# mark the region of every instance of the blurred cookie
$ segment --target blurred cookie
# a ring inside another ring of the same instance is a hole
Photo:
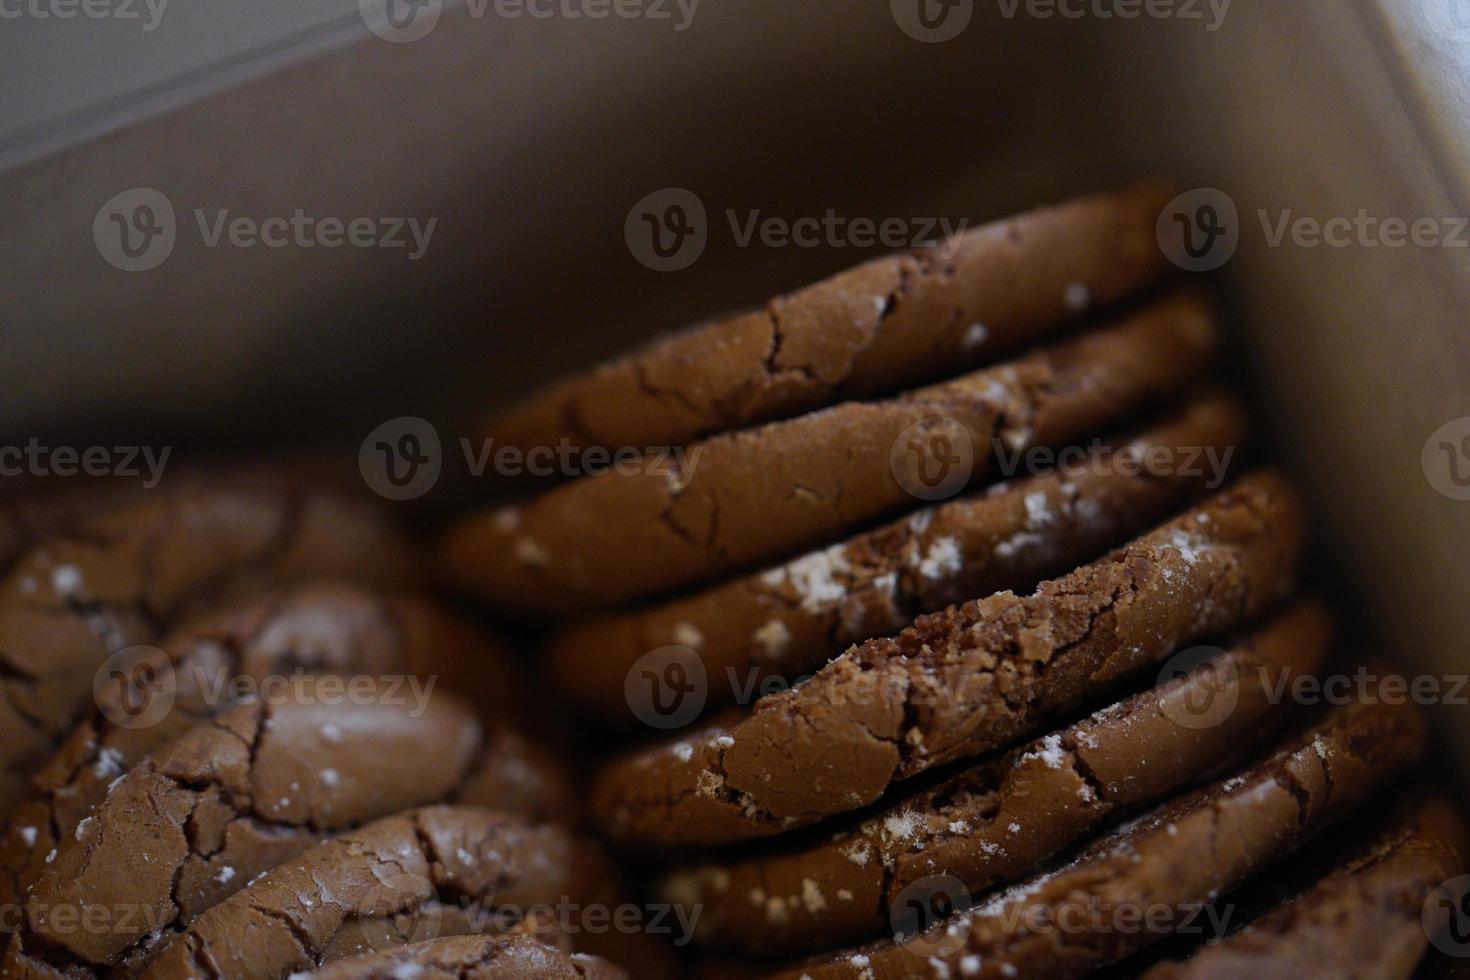
[[[705,436],[800,414],[834,401],[871,396],[972,366],[1029,343],[1096,306],[1110,306],[1143,289],[1167,267],[1156,239],[1156,220],[1174,192],[1162,185],[1143,185],[1060,204],[971,230],[937,245],[879,259],[773,301],[760,311],[712,322],[659,340],[641,351],[550,387],[499,417],[488,428],[500,443],[526,450],[540,446],[677,446]]]
[[[465,588],[505,608],[545,613],[585,610],[690,585],[828,542],[868,521],[914,504],[918,494],[954,478],[948,497],[988,469],[996,452],[1014,453],[1088,436],[1152,402],[1188,389],[1212,363],[1216,347],[1214,315],[1199,298],[1175,295],[1091,333],[1050,346],[1011,363],[880,402],[850,403],[755,429],[720,435],[690,447],[680,472],[653,465],[638,473],[611,471],[560,486],[519,507],[471,516],[452,524],[443,542],[442,555],[452,577]]]
[[[1296,493],[1275,473],[1257,473],[1103,559],[1043,584],[1029,597],[1004,592],[924,617],[893,639],[878,639],[853,647],[794,689],[764,698],[741,720],[615,762],[599,775],[593,786],[593,811],[604,834],[622,844],[651,848],[709,845],[768,836],[871,804],[900,782],[950,762],[1005,746],[1111,690],[1118,682],[1184,645],[1245,627],[1291,590],[1303,542],[1302,511]]]
[[[392,586],[420,582],[423,568],[416,551],[376,507],[276,480],[181,480],[140,495],[121,508],[67,525],[67,530],[34,544],[0,580],[0,634],[6,637],[0,664],[0,799],[16,800],[21,785],[77,721],[89,699],[96,672],[113,653],[133,645],[154,642],[169,625],[205,606],[267,585],[333,575]]]
[[[667,645],[685,645],[698,654],[706,670],[708,703],[715,706],[757,690],[765,677],[796,678],[815,670],[853,643],[897,633],[918,615],[1001,590],[1029,587],[1044,577],[1064,573],[1161,520],[1220,481],[1245,441],[1245,417],[1240,403],[1219,393],[1191,400],[1151,428],[1066,468],[994,487],[986,493],[927,508],[901,520],[780,565],[660,605],[585,620],[561,631],[551,642],[549,658],[560,688],[586,707],[612,720],[627,721],[633,717],[624,692],[625,677],[643,655]],[[1173,461],[1161,467],[1152,462],[1163,457]]]
[[[1305,892],[1224,939],[1201,948],[1185,962],[1160,964],[1144,974],[1144,980],[1201,980],[1218,977],[1293,977],[1330,976],[1356,980],[1386,980],[1412,977],[1429,944],[1424,917],[1426,901],[1440,884],[1467,872],[1467,827],[1456,803],[1438,794],[1421,794],[1400,802],[1387,826],[1350,853],[1339,854],[1340,867]],[[1445,909],[1429,908],[1444,917]]]
[[[676,872],[663,882],[663,897],[689,907],[702,906],[698,939],[751,956],[790,955],[868,940],[891,928],[889,912],[907,891],[936,875],[949,876],[973,895],[1019,877],[1126,808],[1149,802],[1236,765],[1291,716],[1269,697],[1275,685],[1315,672],[1326,657],[1332,633],[1331,616],[1319,602],[1302,602],[1231,649],[1158,687],[1132,696],[1077,723],[913,795],[895,800],[860,824],[768,853]]]
[[[882,980],[939,975],[982,978],[1041,977],[1070,980],[1117,961],[1168,936],[1222,894],[1229,892],[1365,801],[1380,786],[1415,763],[1424,750],[1428,729],[1417,705],[1366,698],[1337,710],[1264,760],[1230,778],[1183,797],[1091,844],[1069,863],[981,899],[979,904],[913,935],[815,959],[776,974],[782,980]]]
[[[243,697],[259,696],[263,687],[305,674],[338,674],[396,686],[395,698],[406,702],[440,690],[459,690],[493,725],[524,714],[518,666],[477,628],[430,601],[344,583],[308,583],[241,600],[184,625],[159,647],[161,653],[134,668],[148,670],[146,690],[133,672],[96,688],[96,705],[34,777],[26,783],[24,799],[0,798],[10,818],[0,845],[0,905],[17,902],[60,836],[68,835],[104,796],[110,783],[143,758]],[[565,774],[546,752],[505,732],[494,737],[497,763],[476,777],[503,800],[503,808],[539,817],[561,811],[569,797]]]

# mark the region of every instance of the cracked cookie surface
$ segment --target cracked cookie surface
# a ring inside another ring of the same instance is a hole
[[[161,645],[151,696],[161,698],[156,712],[151,702],[137,701],[124,709],[124,698],[138,694],[124,678],[97,691],[97,705],[25,787],[28,794],[18,802],[5,800],[11,816],[0,844],[0,904],[15,903],[43,868],[43,858],[101,801],[110,783],[149,753],[184,735],[195,725],[272,682],[305,673],[368,676],[385,685],[400,680],[398,696],[431,695],[433,683],[467,695],[491,724],[520,719],[520,677],[509,655],[471,625],[429,601],[345,583],[314,582],[239,601],[185,624]],[[497,732],[479,779],[484,799],[499,799],[503,809],[539,817],[561,811],[571,796],[564,771],[543,750],[508,732]]]
[[[202,606],[270,585],[320,576],[337,576],[390,585],[420,582],[424,569],[417,553],[374,506],[275,479],[181,479],[97,517],[69,523],[64,532],[37,542],[0,578],[0,799],[16,800],[23,780],[39,766],[77,720],[89,697],[94,675],[109,655],[132,645],[153,642],[173,624]]]
[[[460,797],[484,751],[481,727],[461,700],[441,693],[421,706],[388,704],[386,687],[375,690],[376,703],[322,704],[337,695],[311,678],[287,702],[258,702],[231,709],[192,730],[114,781],[99,806],[56,844],[26,896],[28,947],[42,947],[91,967],[122,965],[244,886],[257,875],[309,848],[325,835],[416,806]],[[57,911],[83,909],[109,923],[106,929],[75,929]]]
[[[1353,980],[1413,977],[1429,945],[1425,921],[1426,901],[1437,887],[1467,871],[1467,828],[1455,802],[1441,795],[1421,792],[1399,802],[1386,826],[1353,848],[1335,852],[1337,868],[1303,893],[1288,900],[1225,939],[1201,947],[1185,962],[1160,964],[1143,974],[1143,980],[1202,980],[1213,977],[1289,977],[1330,976]],[[1428,907],[1446,922],[1445,907]],[[1445,892],[1449,908],[1459,897]]]
[[[949,762],[1003,747],[1109,691],[1134,672],[1186,644],[1243,628],[1290,592],[1303,545],[1302,509],[1296,493],[1276,473],[1253,475],[1106,557],[1043,585],[1027,597],[1005,592],[924,617],[895,637],[858,644],[793,689],[761,699],[747,717],[611,763],[593,783],[593,810],[602,832],[622,844],[654,849],[717,844],[769,836],[873,803],[897,783]]]
[[[663,898],[704,907],[698,938],[704,943],[752,956],[799,954],[871,939],[890,927],[890,911],[906,890],[936,875],[950,876],[975,895],[1023,875],[1124,809],[1150,802],[1239,764],[1292,715],[1289,708],[1272,703],[1269,692],[1297,676],[1313,674],[1325,659],[1332,635],[1331,616],[1319,602],[1298,604],[1233,648],[1158,688],[1138,693],[1081,721],[886,806],[883,810],[819,838],[729,863],[707,864],[675,872],[661,884]]]
[[[529,824],[489,809],[461,806],[431,806],[398,814],[316,844],[249,882],[235,894],[197,916],[185,929],[146,947],[137,962],[123,966],[124,975],[146,977],[279,978],[333,961],[398,946],[467,926],[483,932],[506,932],[520,925],[518,912],[556,904],[564,895],[581,902],[605,895],[608,868],[598,848],[553,826]],[[46,968],[16,937],[7,954],[8,969],[26,970],[28,958],[43,977]]]
[[[1121,959],[1171,934],[1192,915],[1285,855],[1365,801],[1380,786],[1415,763],[1424,751],[1428,732],[1421,710],[1411,702],[1392,704],[1366,698],[1336,710],[1265,759],[1220,782],[1187,795],[1128,823],[1087,847],[1069,863],[982,898],[976,907],[940,921],[914,936],[823,956],[773,975],[772,980],[894,980],[917,977],[971,977],[993,980],[1017,976],[1041,976],[1069,980]]]
[[[1110,306],[1141,290],[1166,268],[1156,237],[1156,219],[1174,192],[1161,185],[1142,185],[1042,209],[968,231],[946,242],[870,262],[797,292],[777,298],[758,311],[723,319],[663,338],[642,350],[551,386],[495,419],[488,430],[499,442],[526,450],[540,446],[676,446],[704,436],[800,414],[836,400],[869,396],[938,377],[1022,346],[1097,306]]]
[[[668,645],[686,645],[704,664],[709,705],[748,699],[767,677],[793,679],[815,670],[852,643],[899,632],[920,614],[1005,589],[1019,589],[1072,568],[1152,525],[1207,490],[1216,488],[1245,439],[1244,411],[1236,400],[1215,393],[1198,398],[1133,438],[1119,441],[1072,467],[990,488],[987,492],[929,508],[845,542],[661,605],[587,620],[563,629],[551,642],[549,657],[560,687],[580,703],[613,721],[633,721],[624,692],[626,674],[644,654]],[[1162,471],[1132,464],[1163,453],[1179,463]]]
[[[689,448],[681,472],[609,472],[569,482],[518,507],[470,516],[450,525],[440,552],[450,574],[460,585],[505,608],[544,613],[586,610],[685,586],[830,542],[860,525],[916,504],[910,488],[928,486],[935,467],[973,479],[985,475],[1001,451],[1012,454],[1089,435],[1195,383],[1215,359],[1216,327],[1211,308],[1196,296],[1168,297],[1095,331],[1048,346],[1010,363],[880,402],[850,402],[790,420],[712,438]],[[973,465],[964,470],[965,442]]]

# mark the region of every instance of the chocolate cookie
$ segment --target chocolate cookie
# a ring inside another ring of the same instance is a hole
[[[1217,334],[1211,310],[1197,298],[1176,295],[1092,333],[1040,350],[1017,361],[881,402],[851,403],[752,430],[717,436],[691,447],[679,473],[653,466],[637,473],[612,471],[563,485],[517,508],[470,516],[450,527],[442,552],[451,575],[465,587],[506,608],[555,613],[614,603],[704,581],[827,542],[865,522],[916,503],[915,493],[945,492],[945,479],[955,480],[950,496],[990,466],[994,456],[1088,436],[1150,402],[1187,389],[1213,362]]]
[[[390,584],[417,581],[422,566],[409,542],[388,525],[379,510],[334,495],[308,490],[275,480],[234,480],[183,480],[142,496],[115,511],[79,522],[33,546],[0,580],[0,695],[0,799],[16,799],[20,784],[46,758],[78,718],[91,693],[94,675],[110,654],[132,645],[154,641],[166,627],[203,605],[268,584],[320,576],[338,576]]]
[[[551,642],[549,660],[562,690],[608,719],[625,721],[632,718],[624,692],[625,677],[643,655],[667,645],[685,645],[697,654],[706,669],[708,703],[717,705],[756,691],[766,676],[797,677],[814,670],[853,643],[898,632],[920,614],[1005,589],[1019,589],[1072,568],[1150,526],[1218,483],[1245,440],[1245,418],[1238,401],[1213,393],[1193,400],[1152,428],[1051,473],[993,487],[989,492],[921,510],[908,517],[840,544],[665,604],[587,620],[561,631]]]
[[[296,975],[297,980],[501,980],[625,980],[628,975],[621,969],[600,959],[582,954],[566,954],[526,937],[455,936],[414,944],[400,948],[340,961],[319,969]]]
[[[1412,977],[1428,946],[1423,917],[1426,900],[1439,884],[1463,874],[1467,868],[1467,829],[1456,805],[1441,795],[1421,795],[1402,802],[1389,825],[1351,853],[1339,855],[1342,865],[1311,889],[1222,940],[1202,947],[1185,962],[1160,964],[1144,974],[1144,980],[1199,980],[1216,977],[1289,977],[1330,976],[1356,980],[1386,980]]]
[[[890,928],[890,912],[903,894],[935,875],[950,876],[973,895],[1019,877],[1126,808],[1152,802],[1186,785],[1237,765],[1291,714],[1269,699],[1275,684],[1318,670],[1333,634],[1330,614],[1319,602],[1301,603],[1230,650],[1155,689],[1136,694],[1075,724],[895,802],[860,823],[778,851],[676,872],[664,881],[662,895],[687,907],[703,906],[698,939],[751,956],[789,955],[869,940]]]
[[[1415,763],[1425,747],[1427,728],[1418,707],[1410,703],[1389,704],[1367,698],[1339,709],[1263,761],[1219,783],[1183,797],[1095,842],[1069,863],[982,899],[980,904],[913,935],[810,961],[775,975],[781,978],[892,980],[922,976],[994,978],[1019,977],[1075,978],[1114,962],[1172,934],[1222,894],[1233,889],[1366,800],[1385,781]]]
[[[24,800],[0,799],[10,819],[0,845],[0,905],[15,903],[42,866],[42,858],[101,801],[110,783],[144,757],[235,702],[237,695],[254,696],[268,683],[286,681],[303,672],[364,676],[398,686],[398,698],[424,698],[438,686],[466,693],[493,723],[520,715],[518,673],[511,658],[473,626],[425,599],[385,594],[346,583],[308,583],[237,602],[183,626],[160,647],[159,656],[131,666],[124,676],[96,688],[96,706],[27,785]],[[563,806],[569,795],[565,775],[546,753],[505,732],[494,739],[494,763],[478,776],[507,810],[543,817]]]
[[[1258,473],[1105,558],[1042,585],[1028,597],[1005,592],[924,617],[893,639],[876,639],[852,648],[792,690],[763,698],[742,721],[615,762],[599,775],[593,789],[593,810],[605,834],[623,844],[655,848],[708,845],[767,836],[873,803],[894,785],[938,766],[1005,746],[1109,691],[1125,678],[1183,645],[1245,627],[1290,590],[1302,545],[1302,513],[1297,495],[1278,475]]]
[[[175,931],[241,888],[259,874],[295,856],[325,836],[414,806],[464,798],[485,751],[480,725],[461,700],[442,693],[420,705],[395,704],[387,686],[355,688],[367,699],[332,703],[342,691],[328,679],[304,678],[285,700],[239,706],[189,732],[114,781],[104,800],[45,856],[42,870],[26,894],[28,948],[45,948],[95,969],[126,963],[146,943]],[[109,925],[106,929],[75,929],[77,910]]]
[[[1077,200],[971,230],[941,244],[873,261],[803,290],[773,300],[760,311],[716,321],[665,338],[636,353],[550,387],[495,420],[488,428],[500,443],[526,449],[562,444],[611,447],[678,446],[703,436],[796,415],[837,400],[870,396],[980,363],[1030,342],[1096,306],[1108,306],[1138,292],[1166,268],[1155,235],[1156,220],[1173,193],[1166,186],[1148,185]]]
[[[12,478],[7,478],[0,497],[0,572],[6,570],[38,542],[55,534],[63,533],[75,523],[113,508],[134,502],[146,492],[141,487],[130,484],[119,485],[111,480],[64,481],[35,479],[21,482],[21,487],[12,487]]]
[[[494,811],[473,807],[437,806],[408,811],[324,841],[252,881],[223,902],[197,916],[184,931],[144,945],[120,973],[153,978],[186,977],[279,978],[335,960],[438,936],[440,929],[471,923],[487,931],[515,925],[520,911],[565,900],[584,901],[606,886],[606,865],[597,848],[550,826],[533,826]],[[45,950],[34,950],[17,935],[7,953],[6,975],[62,976],[45,963]]]

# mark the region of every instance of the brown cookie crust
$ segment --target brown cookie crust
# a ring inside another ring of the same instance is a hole
[[[1332,637],[1332,617],[1321,603],[1310,601],[1298,604],[1227,652],[1154,690],[1138,693],[1079,722],[887,806],[883,811],[814,842],[725,864],[711,864],[676,872],[663,882],[662,895],[687,906],[703,905],[698,939],[749,956],[791,955],[866,941],[890,928],[889,913],[905,890],[934,875],[950,875],[975,895],[1025,874],[1123,809],[1148,802],[1237,765],[1291,715],[1288,709],[1272,703],[1268,691],[1287,678],[1314,673],[1324,660]],[[1221,718],[1209,713],[1214,704],[1233,705]]]
[[[625,676],[642,655],[670,644],[688,646],[705,666],[709,704],[717,706],[753,690],[767,677],[796,678],[816,669],[851,644],[896,633],[921,614],[1005,589],[1019,589],[1077,566],[1156,523],[1205,492],[1212,473],[1202,462],[1207,448],[1226,461],[1245,443],[1246,425],[1242,405],[1224,394],[1200,396],[1132,439],[1114,441],[1106,453],[1062,470],[990,488],[987,492],[929,508],[848,541],[665,604],[586,620],[562,630],[551,642],[548,658],[562,690],[609,720],[628,722],[632,717],[624,693]],[[1181,465],[1164,473],[1128,467],[1127,459],[1145,460],[1158,451],[1168,451]]]
[[[1429,794],[1404,801],[1391,825],[1341,858],[1344,864],[1307,891],[1221,941],[1204,946],[1185,962],[1160,964],[1144,974],[1144,980],[1198,980],[1222,976],[1267,977],[1333,976],[1351,980],[1383,980],[1412,977],[1428,946],[1422,914],[1427,896],[1441,883],[1466,872],[1468,830],[1456,804],[1442,795]]]
[[[767,304],[762,310],[705,324],[664,338],[628,356],[549,387],[499,417],[488,428],[500,443],[528,449],[538,446],[676,446],[704,436],[796,415],[838,400],[869,396],[938,377],[1028,344],[1095,305],[1109,306],[1140,290],[1165,270],[1155,232],[1156,220],[1174,191],[1151,183],[1076,200],[976,228],[938,245],[875,260]]]
[[[567,954],[526,937],[453,936],[342,961],[299,975],[300,980],[402,980],[410,976],[417,980],[585,980],[626,980],[628,974],[620,968],[601,959],[583,954]]]
[[[420,708],[411,705],[318,703],[308,682],[300,698],[281,703],[258,702],[228,710],[178,739],[116,780],[99,806],[45,857],[43,869],[26,895],[28,944],[95,966],[113,966],[128,959],[149,936],[173,932],[236,891],[260,873],[312,846],[324,835],[412,807],[454,798],[467,780],[481,752],[481,727],[459,699],[439,694]],[[68,919],[81,908],[109,923],[106,929],[78,929],[57,915],[63,909]]]
[[[1248,478],[1105,558],[1043,585],[1026,597],[1004,592],[924,617],[893,639],[878,639],[853,647],[794,689],[763,698],[750,715],[732,725],[615,762],[599,775],[593,787],[593,811],[605,835],[626,845],[653,848],[710,845],[767,836],[874,803],[895,784],[937,766],[1005,746],[1105,693],[1128,675],[1192,642],[1243,628],[1290,591],[1303,542],[1301,501],[1279,475],[1263,471]]]
[[[1014,362],[877,403],[852,402],[760,428],[713,437],[689,449],[685,471],[608,472],[560,486],[517,508],[468,516],[450,527],[441,552],[450,576],[464,587],[506,608],[548,613],[586,610],[693,584],[832,541],[865,522],[913,505],[923,459],[893,450],[902,440],[924,445],[925,437],[967,441],[973,451],[973,477],[984,476],[998,444],[1015,451],[1082,438],[1159,399],[1182,392],[1210,367],[1216,350],[1216,328],[1211,309],[1198,297],[1179,295],[1155,303],[1099,330],[1041,349]]]
[[[38,542],[55,534],[63,533],[74,524],[108,510],[135,501],[147,491],[139,486],[128,484],[119,485],[112,479],[35,479],[22,481],[19,487],[12,487],[12,478],[7,478],[5,487],[0,487],[0,502],[0,572],[6,570]]]
[[[69,525],[65,531],[37,543],[0,578],[0,749],[0,799],[16,800],[20,782],[40,765],[75,722],[90,696],[94,674],[111,653],[135,644],[151,642],[192,610],[266,585],[318,576],[337,576],[392,585],[418,581],[423,571],[416,552],[375,507],[276,480],[182,480],[141,496],[114,511]]]
[[[409,676],[469,695],[490,719],[519,716],[519,677],[510,656],[468,623],[423,598],[380,593],[356,584],[315,582],[237,602],[183,626],[159,647],[166,661],[158,696],[173,696],[166,713],[121,709],[130,688],[121,679],[103,690],[89,718],[80,723],[27,785],[25,799],[3,801],[11,816],[0,842],[0,905],[16,902],[43,867],[43,858],[100,802],[111,782],[152,751],[162,748],[231,703],[232,684],[241,677],[253,682],[246,694],[268,678],[281,680],[299,673],[362,675],[390,681]],[[494,803],[502,809],[541,818],[559,811],[569,794],[564,771],[542,751],[506,732],[492,739],[477,802]]]
[[[530,825],[494,811],[471,807],[437,806],[408,811],[327,840],[261,876],[228,899],[196,917],[186,930],[166,941],[136,975],[157,980],[176,977],[283,978],[292,972],[320,967],[326,962],[375,951],[371,943],[401,944],[432,936],[441,925],[440,908],[464,908],[463,903],[487,903],[491,910],[525,909],[555,903],[564,896],[583,903],[607,886],[607,865],[598,848],[555,827]],[[401,931],[387,934],[373,927],[377,918],[394,915]]]
[[[1165,937],[1192,913],[1292,851],[1363,802],[1389,778],[1413,765],[1425,748],[1428,728],[1416,704],[1363,700],[1339,709],[1266,759],[1228,779],[1181,798],[1095,842],[1071,862],[985,898],[978,907],[945,920],[918,936],[824,957],[773,975],[784,980],[805,976],[815,980],[893,980],[923,976],[1075,978],[1119,960]]]

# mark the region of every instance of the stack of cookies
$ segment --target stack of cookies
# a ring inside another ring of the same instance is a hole
[[[1050,208],[865,265],[746,314],[704,325],[552,388],[492,423],[499,445],[578,456],[596,470],[542,489],[520,505],[462,517],[444,532],[437,560],[357,492],[290,467],[189,471],[152,490],[81,487],[0,492],[0,978],[278,980],[740,977],[834,978],[1342,976],[1401,977],[1451,971],[1470,947],[1470,845],[1458,807],[1424,776],[1427,724],[1390,665],[1340,638],[1332,608],[1302,584],[1306,507],[1285,476],[1253,460],[1246,409],[1217,379],[1220,329],[1210,301],[1167,279],[1169,189],[1146,184]],[[436,586],[446,575],[459,591],[545,634],[540,663],[512,652]],[[597,748],[562,737],[573,728],[596,734]]]
[[[1422,776],[1427,724],[1389,666],[1339,637],[1332,609],[1302,585],[1305,505],[1283,474],[1252,462],[1244,407],[1216,381],[1220,332],[1211,302],[1167,278],[1169,189],[1149,184],[1042,210],[854,269],[746,314],[703,325],[549,388],[490,425],[501,446],[558,447],[645,462],[556,484],[519,505],[461,518],[444,536],[442,558],[456,584],[494,607],[550,624],[547,671],[583,714],[626,743],[591,778],[591,825],[659,899],[694,911],[698,968],[710,975],[812,978],[1002,977],[1310,975],[1408,977],[1470,930],[1466,904],[1452,881],[1467,869],[1466,830],[1457,809]]]

